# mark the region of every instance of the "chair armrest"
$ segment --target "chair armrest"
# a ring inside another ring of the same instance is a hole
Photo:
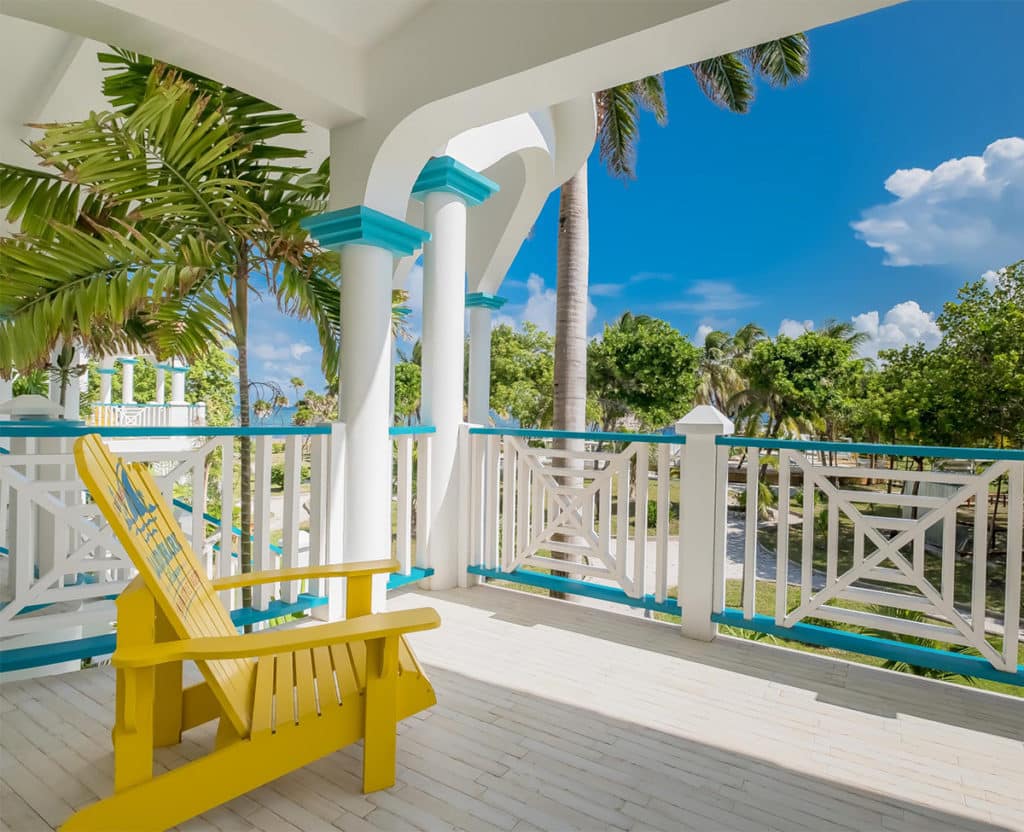
[[[378,560],[293,568],[268,571],[249,572],[227,577],[218,578],[211,581],[212,586],[215,591],[227,590],[252,585],[295,580],[327,578],[355,578],[369,576],[374,574],[395,572],[401,567],[396,559]]]
[[[112,663],[115,667],[137,669],[186,660],[199,661],[258,657],[355,641],[365,641],[396,636],[406,633],[436,628],[440,625],[440,617],[432,607],[376,614],[318,626],[276,631],[267,631],[244,635],[187,639],[144,646],[118,648],[112,656]]]

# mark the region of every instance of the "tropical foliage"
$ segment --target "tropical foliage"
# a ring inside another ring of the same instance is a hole
[[[554,382],[554,424],[557,429],[582,430],[585,420],[588,380],[586,327],[588,295],[589,245],[587,164],[560,188]],[[755,97],[755,84],[758,79],[780,88],[807,76],[809,47],[805,34],[799,33],[692,64],[689,68],[700,89],[710,101],[735,113],[747,113]],[[625,179],[635,177],[640,112],[649,111],[659,124],[665,125],[668,116],[663,77],[658,74],[596,92],[598,155],[612,174]]]

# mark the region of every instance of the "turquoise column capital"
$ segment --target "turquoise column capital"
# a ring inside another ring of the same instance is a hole
[[[116,370],[112,368],[97,368],[96,373],[103,375],[116,375]]]
[[[134,358],[119,358],[115,359],[123,365],[134,365],[138,363],[138,359]]]
[[[430,239],[430,234],[422,229],[363,205],[328,212],[304,219],[300,224],[323,248],[340,251],[345,245],[368,245],[386,249],[399,256],[411,255]]]
[[[444,192],[456,194],[464,199],[468,205],[480,205],[500,189],[498,184],[453,158],[449,156],[432,157],[422,170],[412,189],[412,196],[422,199],[429,192]]]
[[[168,365],[163,368],[168,371],[174,373],[178,372],[183,373],[187,372],[191,368],[187,365],[178,365],[176,366]]]
[[[480,292],[466,293],[465,304],[466,308],[485,308],[491,310],[497,310],[503,307],[507,301],[507,299],[492,294]]]

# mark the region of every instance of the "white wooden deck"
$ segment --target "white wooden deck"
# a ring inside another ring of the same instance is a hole
[[[1024,701],[725,638],[708,645],[684,640],[670,626],[493,587],[439,593],[407,593],[394,599],[394,608],[431,604],[443,615],[443,629],[414,636],[413,644],[437,687],[439,706],[401,726],[398,786],[366,797],[359,790],[360,748],[334,754],[182,826],[189,830],[468,830],[596,829],[715,830],[1024,830]],[[7,830],[47,830],[110,789],[113,674],[106,668],[0,686],[0,815]],[[173,766],[212,742],[212,727],[190,731],[182,747],[160,751],[159,764]]]

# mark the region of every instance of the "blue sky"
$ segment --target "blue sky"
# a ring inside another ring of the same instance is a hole
[[[1024,3],[1016,0],[915,0],[811,32],[811,74],[804,83],[780,91],[761,87],[750,113],[741,117],[718,109],[703,98],[686,68],[666,74],[670,124],[662,129],[649,117],[642,122],[637,180],[624,183],[607,175],[595,152],[590,160],[592,335],[627,309],[666,318],[693,339],[707,326],[729,328],[754,320],[772,334],[833,318],[853,321],[872,335],[871,350],[920,339],[935,341],[934,316],[964,282],[1024,255],[1024,74],[1020,70],[1020,33],[1024,31]],[[508,319],[552,326],[554,302],[557,192],[550,199],[511,268],[500,294],[509,298]],[[298,373],[312,385],[321,385],[315,336],[306,325],[282,319],[266,308],[256,310],[259,339],[254,376],[287,378]]]

